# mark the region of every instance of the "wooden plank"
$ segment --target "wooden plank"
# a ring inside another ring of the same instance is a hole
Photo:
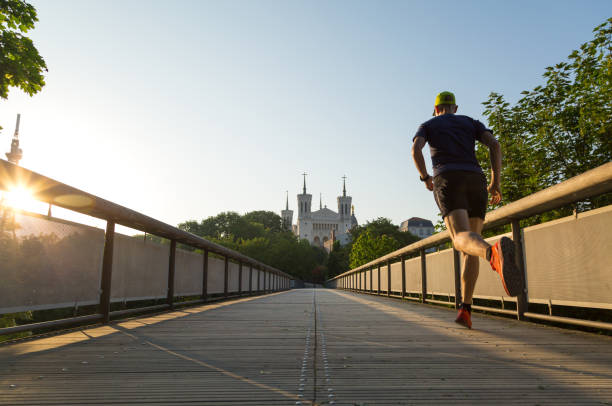
[[[454,324],[454,310],[369,295],[326,290],[299,289],[265,296],[245,298],[130,319],[108,325],[0,346],[0,405],[139,404],[240,404],[245,405],[334,404],[604,404],[612,399],[612,338],[477,314],[473,316],[474,330],[468,330]]]

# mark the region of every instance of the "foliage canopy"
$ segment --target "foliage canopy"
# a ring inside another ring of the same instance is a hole
[[[522,92],[523,97],[512,106],[499,93],[491,93],[487,101],[483,103],[490,127],[501,144],[504,157],[501,176],[501,186],[505,202],[511,202],[611,161],[612,157],[612,17],[594,29],[594,38],[569,54],[567,61],[546,68],[544,75],[545,84]],[[580,203],[581,209],[590,209],[611,203],[609,195]],[[477,156],[484,170],[490,169],[487,147],[478,145]],[[529,220],[533,223],[569,214],[567,208]]]
[[[43,72],[47,70],[46,64],[31,40],[22,34],[34,28],[34,23],[38,21],[35,7],[22,0],[0,0],[0,98],[7,99],[9,87],[18,87],[31,96],[40,91],[45,84]]]
[[[210,240],[227,247],[233,249],[303,280],[320,283],[325,280],[326,275],[322,268],[327,256],[324,250],[310,245],[306,240],[299,241],[292,232],[281,229],[281,218],[276,213],[269,211],[253,211],[243,215],[233,212],[224,212],[214,216],[206,218],[199,222],[192,220],[179,224],[179,228]]]

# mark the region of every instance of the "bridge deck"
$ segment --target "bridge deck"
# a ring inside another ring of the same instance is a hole
[[[83,404],[253,404],[262,405],[285,404],[471,404],[612,404],[612,338],[559,329],[476,314],[472,331],[453,324],[454,311],[389,299],[325,290],[296,290],[287,292],[186,309],[9,345],[0,346],[0,405]]]

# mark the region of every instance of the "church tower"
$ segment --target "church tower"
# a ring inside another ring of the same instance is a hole
[[[310,221],[311,217],[311,209],[312,195],[306,193],[306,172],[302,175],[304,176],[303,193],[297,195],[298,209],[298,228],[297,232],[300,239],[307,239],[312,236],[312,222]]]
[[[282,228],[291,231],[292,229],[292,221],[293,211],[289,210],[288,203],[288,192],[287,190],[286,206],[285,210],[281,211],[282,224]]]
[[[8,161],[16,165],[18,165],[23,155],[22,149],[19,146],[19,132],[20,118],[20,114],[17,114],[16,126],[13,138],[11,144],[11,151],[6,154]]]
[[[341,228],[340,233],[346,233],[351,227],[351,213],[352,197],[346,195],[346,183],[345,185],[346,176],[343,176],[343,191],[342,196],[338,196],[337,200],[338,206],[338,213],[340,216]]]

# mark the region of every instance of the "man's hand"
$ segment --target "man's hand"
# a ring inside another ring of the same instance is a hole
[[[499,183],[491,183],[488,187],[488,191],[491,196],[490,204],[495,205],[499,204],[500,203],[502,199],[502,195]]]
[[[433,179],[431,176],[424,182],[426,186],[426,187],[429,191],[433,191]]]

